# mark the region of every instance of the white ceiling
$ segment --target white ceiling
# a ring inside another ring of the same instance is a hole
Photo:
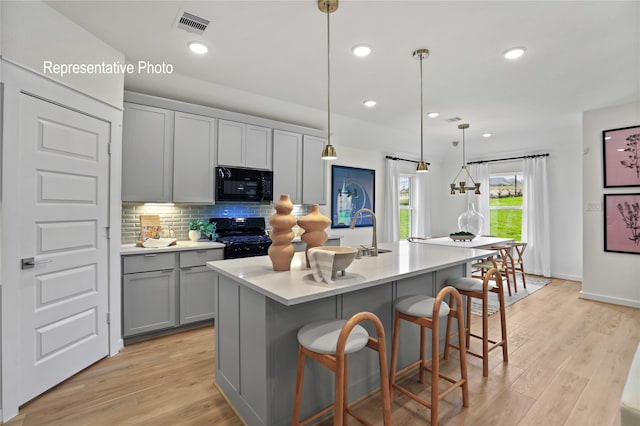
[[[393,128],[419,138],[419,62],[412,58],[412,50],[429,47],[432,56],[424,62],[424,112],[439,111],[438,119],[425,118],[425,148],[430,159],[452,149],[450,142],[461,137],[456,125],[443,120],[457,115],[471,124],[466,137],[472,153],[482,146],[494,151],[517,150],[518,141],[530,139],[524,135],[543,135],[548,130],[578,123],[581,111],[640,100],[640,2],[584,1],[500,1],[444,2],[422,1],[341,1],[338,11],[331,15],[332,112]],[[49,4],[126,55],[128,61],[172,62],[178,74],[326,111],[326,16],[317,9],[316,0],[278,1],[54,1]],[[213,21],[201,37],[173,27],[179,8]],[[178,99],[221,107],[205,93],[180,97],[180,88],[171,88]],[[195,56],[185,47],[188,40],[204,39],[210,50],[206,56]],[[501,54],[512,46],[526,46],[527,54],[517,61],[506,61]],[[368,58],[355,58],[350,48],[361,41],[370,45],[374,51]],[[419,153],[418,141],[388,148],[390,152]],[[373,110],[361,106],[365,98],[379,101]],[[479,136],[486,131],[495,134],[489,141]],[[294,109],[289,117],[281,118],[296,122]],[[126,88],[136,90],[130,81],[125,80]],[[355,146],[367,141],[348,141]],[[158,79],[158,89],[167,92]],[[317,127],[326,128],[323,120]]]

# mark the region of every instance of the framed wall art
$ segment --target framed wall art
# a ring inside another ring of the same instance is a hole
[[[607,130],[602,131],[603,143],[603,154],[604,188],[640,186],[640,125],[636,126]]]
[[[640,193],[632,194],[604,194],[604,250],[611,252],[640,254]]]
[[[365,208],[374,211],[375,205],[375,170],[360,168],[335,165],[332,165],[331,220],[331,228],[349,228],[355,213],[360,209]],[[355,220],[355,226],[360,227],[373,226],[373,218],[370,214],[362,213]]]

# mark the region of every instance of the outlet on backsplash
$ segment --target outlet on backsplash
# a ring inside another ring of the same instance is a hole
[[[178,240],[188,240],[189,221],[196,219],[202,219],[207,220],[212,217],[265,217],[266,221],[274,212],[273,203],[220,203],[213,205],[196,205],[182,204],[171,206],[146,206],[142,204],[123,204],[122,219],[122,244],[136,243],[140,231],[139,220],[140,215],[147,215],[152,214],[160,216],[160,230],[173,229]],[[301,205],[295,205],[292,214],[298,218],[308,214],[309,206]]]

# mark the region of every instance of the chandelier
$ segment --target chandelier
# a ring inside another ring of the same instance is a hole
[[[423,109],[423,60],[429,57],[429,53],[430,53],[428,49],[419,49],[413,52],[413,57],[420,60],[420,132],[421,150],[420,161],[417,166],[416,172],[427,172],[428,170],[427,164],[424,162],[423,155],[424,151],[423,130],[423,116],[424,118]]]
[[[330,14],[335,11],[338,7],[339,0],[318,0],[318,9],[324,13],[326,13],[327,21],[327,119],[328,123],[327,130],[327,143],[322,152],[322,160],[332,160],[337,158],[335,147],[330,142],[331,134],[330,92]]]
[[[474,194],[480,194],[480,183],[476,183],[470,174],[467,168],[465,157],[465,129],[469,128],[469,124],[459,124],[458,128],[462,130],[463,134],[462,145],[462,153],[463,153],[461,170],[457,174],[452,181],[450,185],[450,194],[455,195],[457,190],[460,194],[464,194],[468,190],[474,190]],[[466,177],[472,182],[473,186],[466,186],[467,182],[464,180],[459,181],[459,186],[456,186],[456,180],[462,175],[462,179]]]

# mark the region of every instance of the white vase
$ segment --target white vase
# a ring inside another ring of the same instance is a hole
[[[484,216],[478,212],[473,201],[469,201],[468,205],[467,210],[460,215],[458,219],[458,226],[460,231],[469,232],[475,235],[480,235],[482,231],[484,222]]]
[[[197,230],[189,230],[188,235],[189,239],[192,241],[197,241],[201,239],[201,231]]]

